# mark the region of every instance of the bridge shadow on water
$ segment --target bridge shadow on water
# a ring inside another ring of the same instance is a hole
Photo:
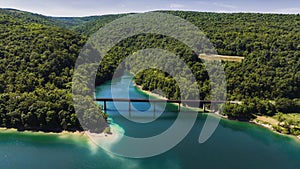
[[[144,138],[154,136],[159,134],[163,132],[173,125],[176,120],[179,114],[178,109],[178,105],[172,103],[168,103],[164,104],[156,103],[155,112],[153,106],[148,102],[133,102],[131,105],[131,112],[128,111],[128,103],[124,102],[118,102],[114,103],[109,101],[107,104],[106,113],[112,118],[114,122],[121,126],[125,131],[126,135],[129,136],[139,138]],[[197,119],[201,118],[205,119],[206,114],[199,114]],[[190,109],[182,108],[180,113],[184,113]],[[98,103],[103,106],[103,102]]]

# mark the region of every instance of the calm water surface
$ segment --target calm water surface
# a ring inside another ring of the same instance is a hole
[[[292,138],[276,134],[264,128],[251,124],[226,120],[222,120],[214,135],[204,144],[199,144],[198,140],[206,115],[200,114],[193,128],[185,139],[178,145],[169,151],[158,156],[144,159],[131,159],[115,156],[106,152],[100,148],[92,145],[88,139],[82,136],[65,136],[53,134],[6,132],[0,131],[0,169],[79,169],[131,169],[135,168],[140,169],[244,169],[300,169],[300,144]],[[167,112],[163,113],[158,119],[153,122],[142,124],[129,121],[117,112],[113,104],[108,104],[109,113],[114,122],[118,124],[125,130],[125,134],[129,136],[144,137],[154,136],[162,132],[172,125],[177,116],[177,113]],[[125,75],[117,81],[113,82],[109,82],[97,88],[97,96],[106,97],[111,97],[111,86],[118,90],[118,96],[121,98],[125,96],[124,84],[131,80],[131,75]],[[130,97],[135,98],[146,98],[150,97],[130,85]],[[150,106],[145,103],[135,103],[134,107],[140,110],[147,110]],[[146,111],[138,118],[149,118],[153,115]],[[176,109],[176,107],[169,105],[167,110]],[[127,106],[124,105],[124,112]]]

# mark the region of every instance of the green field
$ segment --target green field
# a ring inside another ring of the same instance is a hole
[[[241,61],[245,58],[244,57],[238,56],[234,56],[218,55],[211,55],[201,54],[198,56],[202,59],[207,60],[218,60],[233,62],[243,62]]]

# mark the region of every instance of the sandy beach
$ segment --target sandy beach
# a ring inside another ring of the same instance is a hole
[[[85,134],[89,139],[90,143],[90,147],[95,151],[100,147],[105,150],[111,152],[111,150],[114,144],[115,144],[121,140],[125,132],[123,128],[116,124],[112,123],[111,125],[110,123],[110,132],[112,133],[103,133],[99,134],[91,133],[88,131],[85,132]]]
[[[54,135],[58,136],[63,139],[66,138],[77,137],[77,138],[81,137],[82,138],[84,137],[89,139],[90,138],[95,139],[93,138],[97,138],[97,140],[100,140],[108,142],[114,142],[118,140],[119,137],[120,139],[120,135],[122,132],[122,128],[116,124],[111,124],[110,126],[111,132],[110,134],[104,133],[99,134],[93,133],[88,132],[90,131],[79,131],[71,132],[71,131],[53,132],[34,131],[27,130],[23,131],[18,131],[17,129],[11,128],[0,128],[0,134],[3,133],[15,133],[33,135]]]
[[[56,135],[62,138],[72,136],[80,137],[84,136],[85,138],[85,132],[83,131],[77,131],[73,132],[69,131],[55,132],[51,132],[35,131],[26,130],[24,131],[18,131],[17,129],[13,128],[0,128],[0,134],[3,133],[18,133],[22,134],[37,135]]]
[[[153,93],[149,91],[145,90],[142,89],[142,86],[138,85],[135,83],[134,82],[134,86],[140,91],[148,95],[153,98],[158,99],[164,100],[168,100],[169,99],[165,97],[156,93]],[[203,111],[203,109],[199,108],[195,108],[187,106],[182,106],[181,104],[181,106],[190,110],[197,111]],[[175,106],[178,106],[178,104],[176,103],[168,103],[173,105]],[[207,109],[205,110],[209,112],[211,110]]]
[[[291,137],[296,138],[297,141],[300,141],[300,136],[298,136],[286,134],[281,133],[275,130],[272,125],[276,125],[278,124],[274,122],[276,121],[271,120],[271,122],[265,123],[259,120],[264,119],[263,117],[258,117],[258,118],[251,121],[249,122],[266,128],[267,128],[272,131],[276,133],[284,136],[288,136]]]

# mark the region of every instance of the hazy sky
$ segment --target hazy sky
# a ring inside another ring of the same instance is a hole
[[[300,13],[300,0],[0,0],[0,8],[13,8],[32,12],[52,16],[78,16],[97,15],[118,13],[139,12],[158,10],[183,10],[200,11],[223,12],[250,12],[273,13]]]

